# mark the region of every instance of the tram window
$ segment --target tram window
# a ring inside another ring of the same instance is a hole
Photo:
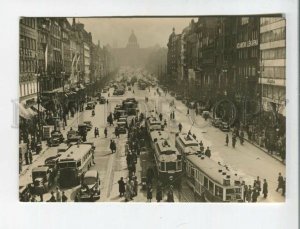
[[[176,169],[181,170],[182,169],[182,165],[181,161],[178,161],[178,168]]]
[[[213,192],[214,188],[214,183],[211,181],[209,181],[209,191]]]
[[[204,176],[204,186],[207,190],[208,188],[208,178]]]
[[[162,171],[165,171],[165,163],[163,162],[161,162],[161,166],[160,167]]]
[[[231,189],[226,189],[226,200],[232,200],[232,196],[234,193],[234,189],[230,188]]]
[[[81,165],[81,161],[79,161],[81,160],[77,161],[77,167],[80,167]]]
[[[215,196],[219,197],[220,198],[224,197],[223,196],[223,188],[219,187],[220,186],[215,185]]]

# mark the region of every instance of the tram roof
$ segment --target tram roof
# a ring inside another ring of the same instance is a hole
[[[197,155],[187,155],[186,158],[196,167],[204,173],[212,180],[219,184],[219,185],[224,186],[223,183],[224,179],[226,179],[230,180],[230,186],[234,186],[234,181],[240,179],[239,175],[228,170],[223,166],[208,157],[204,156],[205,157],[200,157]],[[229,174],[230,178],[225,177]],[[223,175],[224,171],[227,174]]]
[[[167,132],[163,131],[161,131],[153,130],[150,134],[152,142],[156,137],[157,140],[168,139],[169,139],[169,136]]]
[[[199,145],[198,141],[195,140],[192,136],[185,133],[180,133],[177,138],[179,138],[183,144],[187,147],[188,146],[197,146]]]
[[[68,159],[72,159],[76,161],[82,158],[86,152],[91,150],[92,146],[93,145],[87,144],[80,144],[78,145],[74,145],[70,147],[67,151],[60,156],[59,161]]]

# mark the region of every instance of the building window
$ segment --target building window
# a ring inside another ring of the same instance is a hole
[[[274,30],[268,31],[264,33],[261,34],[261,43],[271,42],[279,40],[284,40],[285,38],[285,27],[281,27],[283,28],[279,28]]]
[[[262,59],[285,59],[285,48],[274,48],[276,49],[262,50]]]

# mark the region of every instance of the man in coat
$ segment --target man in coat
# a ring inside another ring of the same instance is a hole
[[[211,156],[211,152],[209,148],[208,146],[205,152],[205,155],[210,158]]]
[[[279,173],[278,180],[278,186],[276,190],[278,193],[278,190],[283,188],[283,175],[282,177],[281,173]]]
[[[264,179],[263,188],[263,194],[264,198],[267,198],[268,190],[268,184],[266,180],[267,179]]]
[[[125,183],[123,179],[123,178],[122,176],[118,182],[119,186],[119,194],[120,198],[122,196],[124,196],[125,190]]]

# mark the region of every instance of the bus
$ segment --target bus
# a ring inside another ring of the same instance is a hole
[[[165,138],[155,138],[154,141],[154,156],[158,178],[161,181],[165,184],[180,184],[181,180],[182,170],[182,160],[181,153],[178,152],[175,147],[171,145],[169,140]]]
[[[227,166],[224,166],[203,155],[198,155],[192,154],[185,157],[186,174],[187,178],[187,183],[193,190],[196,195],[200,197],[203,201],[208,202],[243,202],[244,188],[242,184],[242,177],[238,176],[238,174],[230,171]]]
[[[93,156],[95,148],[92,143],[80,143],[82,144],[73,145],[69,148],[59,157],[58,164],[58,181],[61,187],[67,187],[74,186],[80,184],[81,179],[84,173],[89,170],[92,165],[93,161]]]

